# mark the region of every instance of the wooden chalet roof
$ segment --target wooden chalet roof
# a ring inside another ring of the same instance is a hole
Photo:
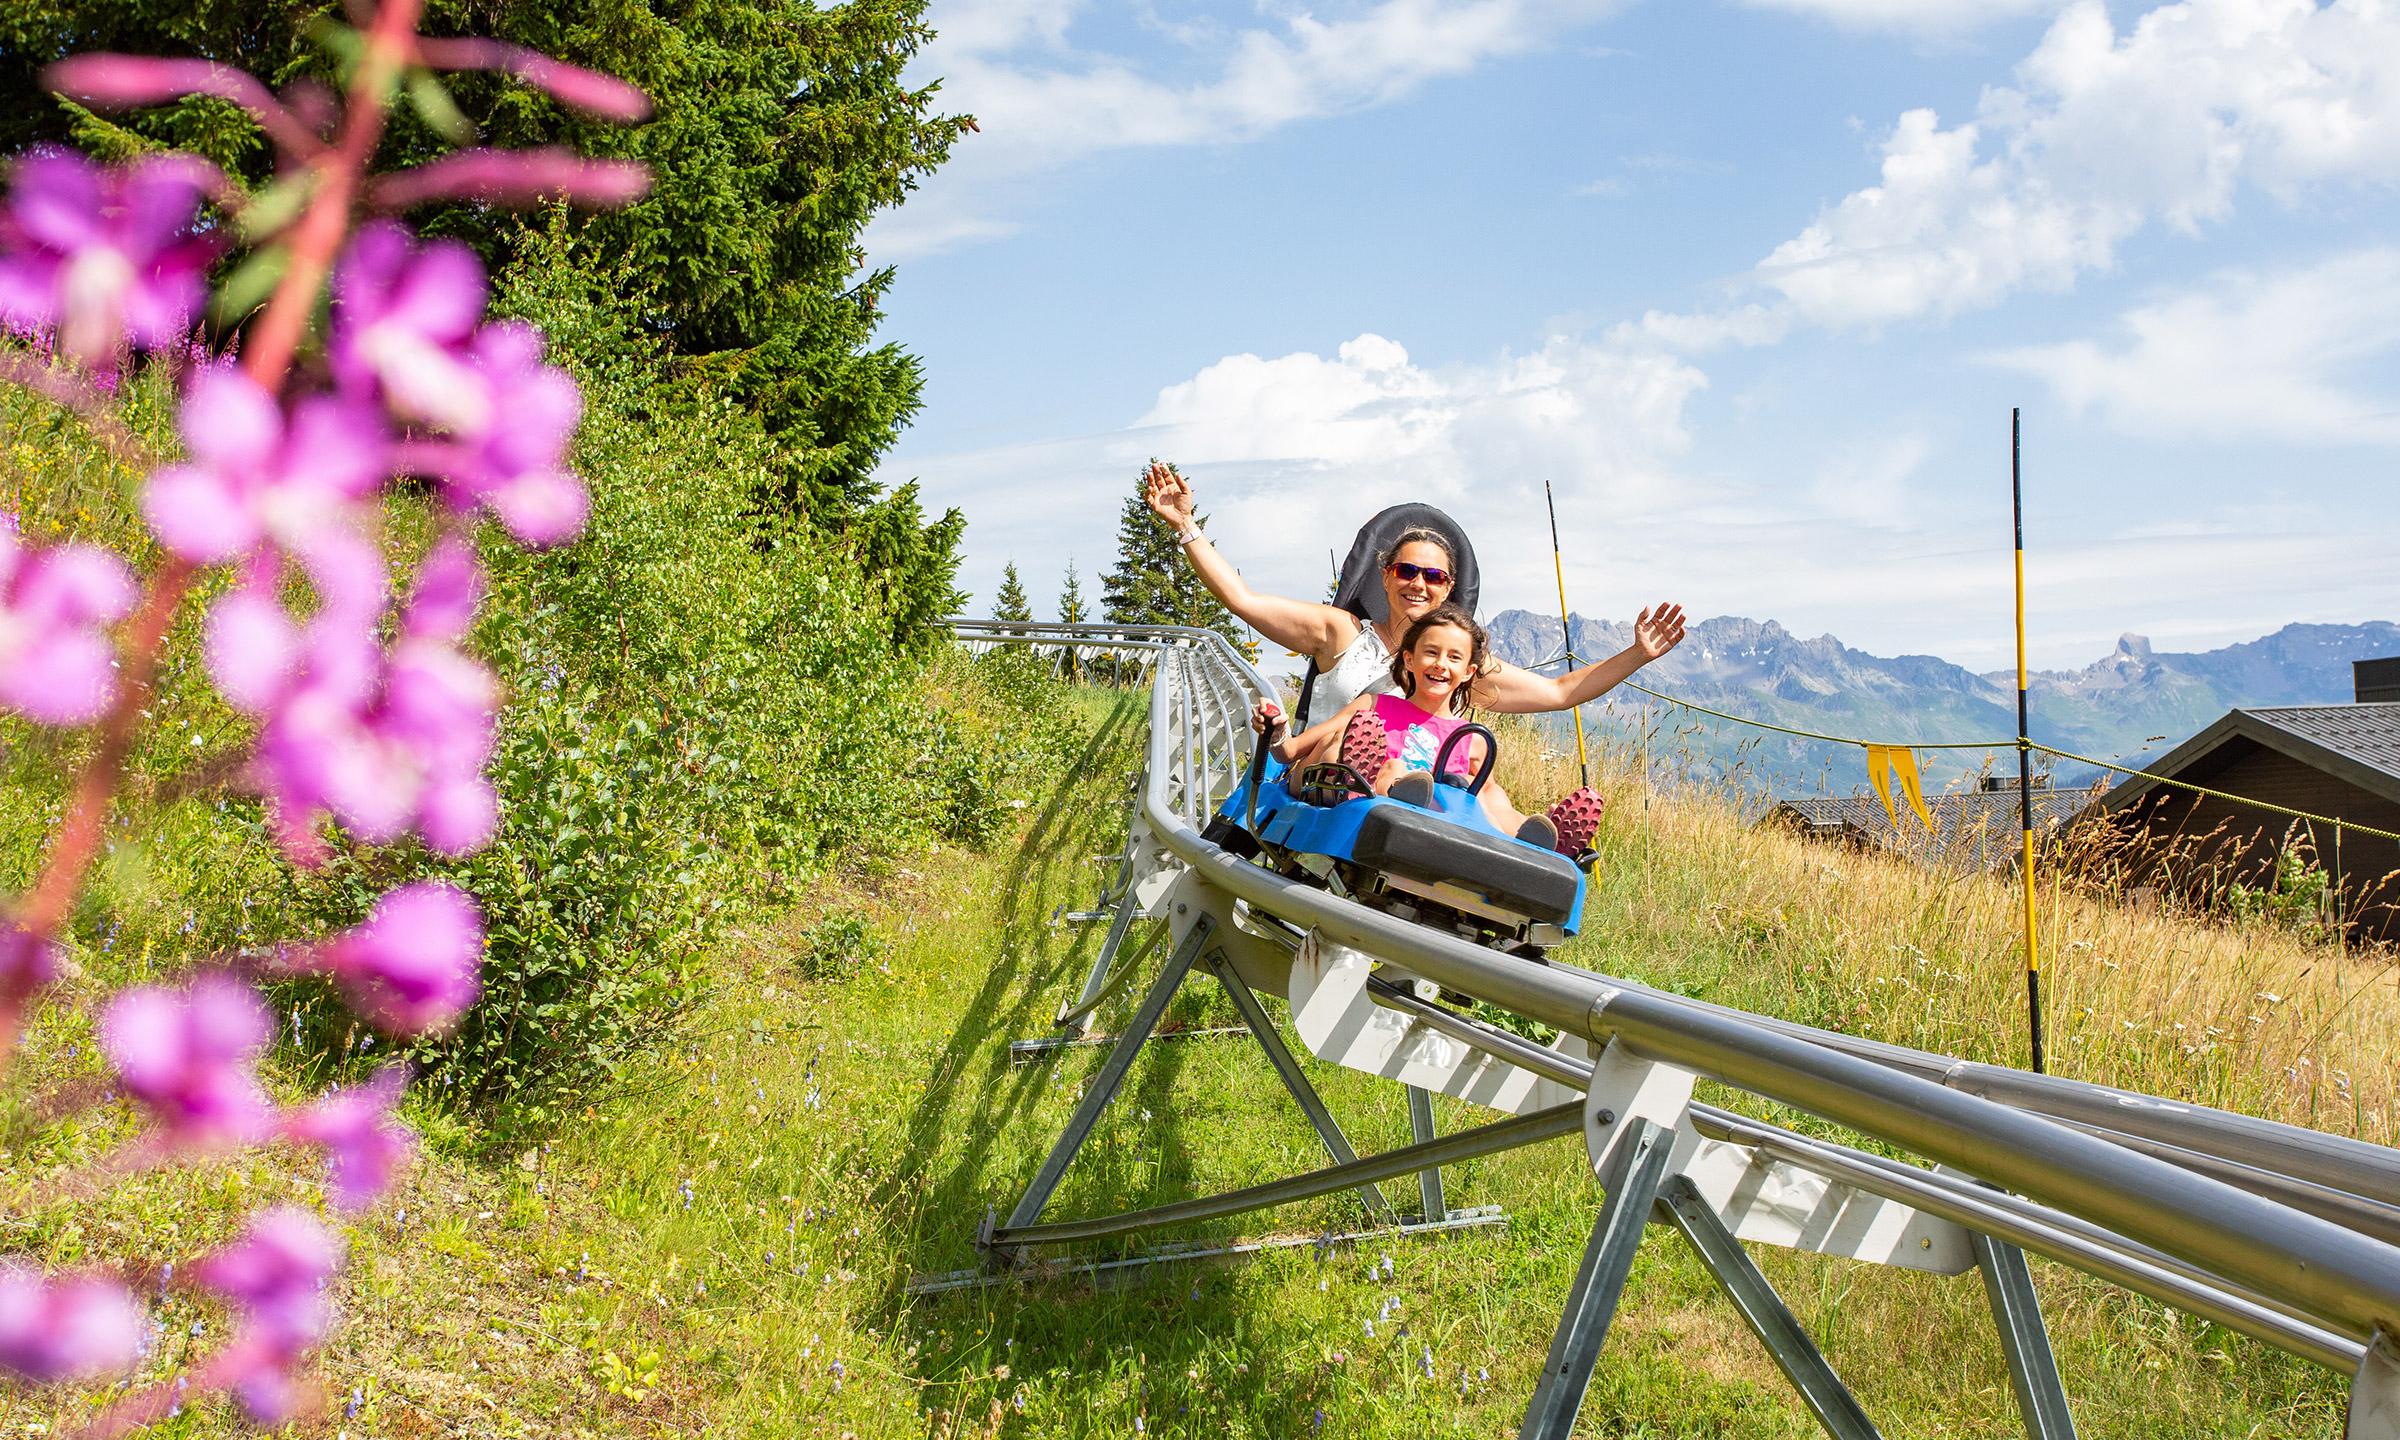
[[[2237,739],[2244,739],[2328,773],[2372,794],[2400,804],[2400,701],[2316,706],[2236,709],[2145,768],[2161,776],[2176,777]],[[2100,809],[2115,810],[2160,788],[2155,780],[2129,775],[2094,803]]]
[[[1795,798],[1779,801],[1766,818],[1798,826],[1811,835],[1851,837],[1926,864],[1961,870],[1993,869],[2013,862],[2019,850],[2021,817],[2017,790],[1949,792],[1925,797],[1934,825],[1930,833],[1897,792],[1894,796],[1900,819],[1897,828],[1876,795]],[[2035,825],[2045,831],[2066,822],[2093,798],[2088,789],[2037,790],[2032,791]]]

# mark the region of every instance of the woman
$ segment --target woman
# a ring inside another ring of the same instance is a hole
[[[1208,540],[1193,520],[1194,500],[1187,480],[1165,464],[1153,462],[1145,478],[1145,500],[1155,515],[1174,529],[1185,555],[1205,585],[1227,609],[1267,639],[1313,660],[1319,673],[1310,707],[1315,714],[1332,714],[1362,693],[1390,693],[1394,652],[1410,623],[1449,598],[1456,565],[1445,541],[1430,530],[1409,530],[1378,559],[1386,603],[1384,620],[1373,622],[1331,605],[1254,592]],[[1469,691],[1471,705],[1507,714],[1570,710],[1603,694],[1679,644],[1685,631],[1681,606],[1662,602],[1637,616],[1634,642],[1612,657],[1556,677],[1543,676],[1494,658]]]

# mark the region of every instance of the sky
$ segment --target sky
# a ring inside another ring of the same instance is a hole
[[[1557,607],[1543,486],[1554,489],[1571,608],[1611,619],[1672,599],[1696,616],[1749,615],[1881,654],[1931,653],[1982,670],[2013,660],[2009,416],[2021,407],[2030,657],[2037,669],[2085,666],[2131,631],[2177,651],[2247,640],[2289,623],[2400,618],[2400,11],[2391,0],[2187,0],[2155,6],[2038,0],[933,0],[913,78],[980,126],[867,240],[870,262],[898,267],[884,332],[922,360],[925,406],[878,473],[968,517],[961,585],[982,615],[1009,561],[1044,615],[1071,560],[1091,593],[1113,559],[1119,508],[1152,455],[1189,475],[1214,542],[1256,588],[1317,599],[1360,522],[1401,499],[1440,504],[1469,528],[1485,575],[1483,610]]]

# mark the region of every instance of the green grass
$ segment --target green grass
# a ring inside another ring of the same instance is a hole
[[[969,1266],[979,1218],[1014,1201],[1103,1057],[1094,1049],[1012,1068],[1005,1041],[1038,1034],[1089,965],[1099,926],[1053,928],[1052,910],[1089,903],[1116,851],[1143,722],[1139,694],[1080,694],[1093,739],[1065,783],[1023,796],[1021,841],[983,853],[946,848],[834,878],[717,953],[707,1000],[675,1043],[633,1066],[628,1090],[569,1125],[547,1149],[476,1163],[470,1134],[446,1132],[404,1193],[356,1231],[339,1336],[321,1360],[329,1412],[303,1433],[370,1435],[1074,1436],[1347,1437],[1514,1434],[1600,1197],[1572,1139],[1459,1166],[1446,1174],[1451,1205],[1505,1205],[1507,1230],[1321,1250],[1303,1246],[1227,1267],[1158,1267],[1112,1289],[1059,1280],[911,1300],[911,1276]],[[1879,1012],[1892,987],[1860,982],[1821,946],[1804,962],[1769,962],[1799,920],[1752,924],[1733,869],[1780,864],[1780,836],[1688,846],[1685,820],[1633,833],[1638,807],[1620,805],[1594,932],[1568,958],[1721,998],[1762,1000],[1906,1039],[1923,1023],[1923,994]],[[2084,1434],[2157,1437],[2332,1434],[2342,1387],[2314,1369],[2037,1260],[2036,1274]],[[1976,1276],[1927,1277],[1787,1252],[1753,1253],[1888,1435],[2021,1434]],[[1051,1216],[1100,1213],[1243,1184],[1321,1163],[1316,1141],[1252,1045],[1227,1038],[1154,1043],[1053,1201]],[[1577,1433],[1619,1436],[1804,1436],[1815,1427],[1701,1267],[1655,1227],[1635,1265]],[[169,1254],[212,1235],[241,1200],[309,1189],[274,1157],[120,1187],[95,1207],[44,1202],[43,1183],[107,1136],[58,1133],[21,1110],[0,1168],[16,1244],[51,1257]],[[1362,1153],[1406,1143],[1407,1121],[1396,1087],[1302,1060]],[[1303,1235],[1362,1225],[1364,1209],[1347,1194],[1155,1238]],[[27,1044],[32,1089],[89,1070],[72,1018],[53,1009]],[[1238,1023],[1212,981],[1195,978],[1169,1012],[1169,1031]],[[67,1418],[79,1403],[0,1398],[0,1435]],[[221,1406],[204,1405],[167,1433],[230,1434]],[[178,1301],[165,1312],[175,1354],[196,1311]],[[1489,1117],[1442,1101],[1445,1130]],[[1730,894],[1735,916],[1690,901]]]

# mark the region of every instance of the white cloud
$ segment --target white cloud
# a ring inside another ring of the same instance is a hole
[[[1911,482],[1932,453],[1931,443],[1921,434],[1881,435],[1839,447],[1818,468],[1808,494],[1822,513],[1857,525],[1890,530],[1916,530],[1921,518],[1908,510],[1912,495]]]
[[[937,185],[876,222],[868,241],[878,260],[928,253],[990,234],[988,212],[1006,207],[1024,181],[1090,154],[1113,149],[1246,142],[1296,122],[1369,108],[1402,99],[1430,81],[1467,73],[1493,61],[1539,51],[1566,32],[1620,9],[1625,0],[1372,0],[1330,20],[1299,8],[1269,7],[1263,24],[1187,26],[1168,30],[1185,49],[1170,66],[1150,67],[1128,55],[1077,49],[1072,30],[1083,0],[953,0],[929,16],[938,34],[911,70],[917,80],[941,79],[943,106],[975,114],[981,131],[959,145]]]
[[[1905,31],[1925,35],[1947,35],[1960,33],[1989,24],[2057,10],[2064,0],[1742,0],[1749,8],[1781,11],[1826,21],[1851,30]]]
[[[1881,143],[1878,182],[1849,194],[1764,258],[1749,277],[1797,322],[1852,329],[1987,308],[2020,291],[2066,291],[2085,273],[2111,268],[2122,243],[2153,224],[2196,233],[2228,216],[2245,187],[2296,205],[2324,186],[2400,184],[2400,10],[2383,0],[2185,0],[2153,9],[2120,34],[2100,0],[2076,0],[2016,70],[2014,86],[1987,89],[1972,119],[1946,128],[1932,109],[1906,111]],[[1717,315],[1647,319],[1645,325],[1672,343],[1679,324],[1707,342],[1771,340],[1782,332],[1753,320],[1729,329]],[[1788,0],[1862,18],[1883,8],[1866,0]]]
[[[1069,553],[1083,557],[1087,573],[1113,556],[1115,518],[1141,465],[1152,455],[1175,460],[1191,473],[1214,535],[1257,584],[1277,593],[1319,595],[1326,579],[1326,549],[1345,550],[1357,525],[1378,508],[1408,498],[1442,505],[1469,520],[1486,567],[1502,578],[1523,571],[1523,585],[1500,579],[1494,593],[1528,604],[1540,596],[1522,559],[1549,553],[1541,485],[1555,484],[1564,521],[1618,525],[1665,514],[1696,491],[1676,467],[1690,442],[1685,409],[1708,382],[1701,372],[1671,355],[1562,338],[1478,365],[1421,367],[1392,339],[1365,333],[1325,353],[1228,356],[1161,390],[1149,410],[1118,431],[1027,446],[892,461],[889,479],[921,476],[929,504],[965,508],[970,522],[965,587],[988,596],[1002,563],[1014,557],[1029,577],[1061,569]]]
[[[2107,341],[2089,339],[1999,352],[1990,361],[2042,377],[2060,399],[2080,412],[2096,411],[2120,430],[2161,439],[2268,439],[2305,444],[2400,444],[2400,394],[2361,394],[2350,386],[2360,365],[2400,350],[2400,250],[2373,247],[2302,268],[2270,273],[2235,271],[2213,276],[2206,285],[2124,312]]]

